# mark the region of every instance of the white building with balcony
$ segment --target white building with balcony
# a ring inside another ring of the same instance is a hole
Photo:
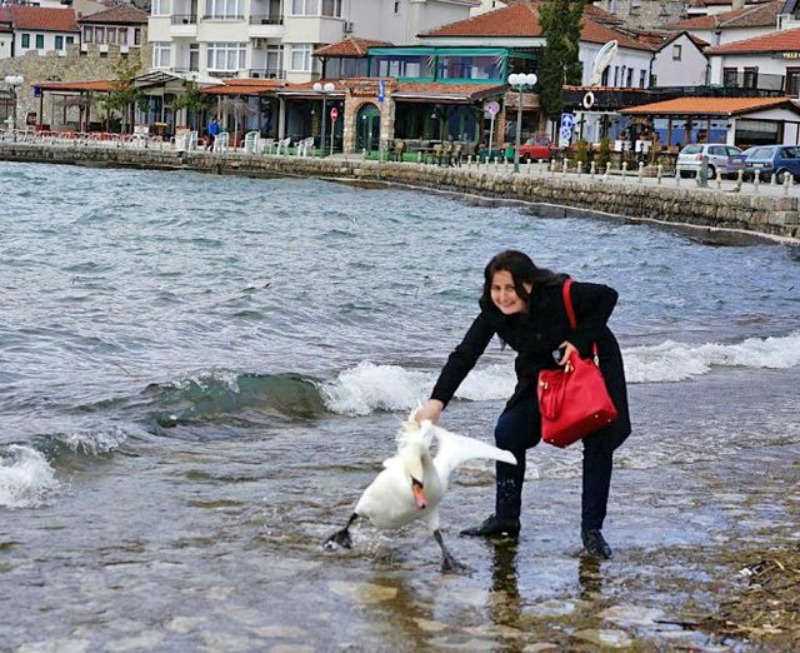
[[[467,18],[471,9],[479,5],[481,0],[396,0],[389,2],[370,0],[152,0],[148,31],[153,48],[152,69],[179,72],[197,72],[198,76],[272,78],[285,79],[290,82],[304,82],[320,78],[319,61],[311,55],[322,46],[340,41],[346,35],[403,44],[417,43],[416,35],[447,23]]]

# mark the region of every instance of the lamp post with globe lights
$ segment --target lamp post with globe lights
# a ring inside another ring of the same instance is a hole
[[[10,130],[14,130],[16,127],[17,119],[17,88],[24,83],[24,77],[20,75],[7,75],[4,80],[11,90],[13,99],[13,112],[7,121]]]
[[[325,157],[326,133],[326,126],[327,112],[326,107],[328,95],[335,91],[335,85],[330,82],[323,84],[317,81],[313,86],[314,91],[322,94],[321,136],[320,143],[321,156]]]
[[[519,165],[521,142],[521,127],[523,99],[523,91],[532,89],[536,84],[538,80],[537,75],[530,73],[526,74],[518,73],[512,73],[508,78],[508,84],[519,92],[517,115],[515,139],[514,168],[514,173],[519,173]]]

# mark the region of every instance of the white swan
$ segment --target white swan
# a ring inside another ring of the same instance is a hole
[[[465,567],[455,560],[444,544],[440,530],[439,505],[447,489],[450,475],[460,464],[473,459],[491,459],[513,464],[517,462],[513,454],[477,440],[450,432],[425,421],[420,425],[413,419],[414,411],[402,426],[397,437],[398,447],[397,454],[383,462],[384,468],[362,494],[346,526],[329,537],[324,543],[327,549],[336,544],[349,549],[352,545],[349,528],[360,517],[366,517],[377,527],[383,529],[398,529],[415,520],[422,520],[428,525],[442,552],[442,571],[461,571]],[[431,454],[430,448],[434,435],[439,443],[435,458]]]

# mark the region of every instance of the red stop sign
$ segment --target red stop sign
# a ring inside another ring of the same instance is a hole
[[[334,106],[330,111],[330,116],[332,121],[336,121],[338,118],[338,109]]]

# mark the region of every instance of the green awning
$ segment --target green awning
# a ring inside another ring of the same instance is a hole
[[[507,56],[512,51],[507,48],[445,48],[423,47],[410,47],[392,48],[381,47],[377,48],[368,48],[368,56],[428,56],[432,55],[437,56]]]

